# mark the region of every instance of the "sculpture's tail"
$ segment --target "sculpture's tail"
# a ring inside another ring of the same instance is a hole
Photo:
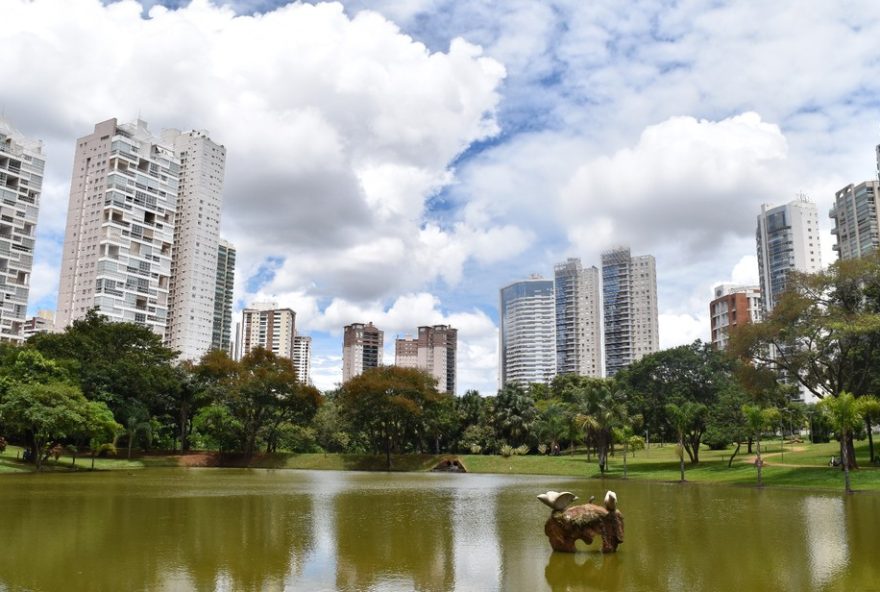
[[[563,492],[549,491],[536,497],[537,499],[555,511],[559,511],[563,510],[571,504],[578,497],[570,492]]]

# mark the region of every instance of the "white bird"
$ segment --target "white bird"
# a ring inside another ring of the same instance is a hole
[[[556,511],[560,511],[563,510],[571,504],[574,500],[578,499],[577,496],[570,492],[563,492],[549,491],[536,497],[536,498],[549,507]]]

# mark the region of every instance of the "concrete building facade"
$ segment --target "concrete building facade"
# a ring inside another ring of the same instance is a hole
[[[621,369],[649,354],[659,350],[659,337],[656,277],[656,265],[653,255],[631,256],[630,248],[619,248],[602,253],[602,278],[605,349],[605,370],[608,377],[612,376]]]
[[[344,327],[343,342],[343,383],[361,374],[366,370],[380,366],[383,362],[384,332],[380,330],[370,322],[366,324],[360,323],[354,323]]]
[[[165,338],[166,345],[179,352],[181,360],[197,360],[212,347],[213,338],[220,216],[226,155],[224,146],[216,144],[205,131],[191,131],[165,130],[162,135],[163,142],[173,148],[175,157],[179,163],[179,187],[175,221],[169,293],[168,325]]]
[[[234,356],[232,333],[232,322],[235,267],[236,259],[236,250],[232,244],[220,238],[218,245],[216,270],[213,319],[212,330],[211,349],[219,349],[227,352],[230,356]]]
[[[33,261],[37,219],[39,211],[45,163],[41,142],[26,138],[4,120],[0,118],[0,299],[0,342],[20,343],[24,340],[23,330],[26,318]]]
[[[294,338],[294,350],[293,361],[299,381],[305,384],[312,385],[311,374],[312,337],[308,336],[296,335]]]
[[[409,337],[395,340],[395,365],[402,367],[415,368],[427,371],[437,380],[437,388],[439,392],[455,393],[456,385],[457,359],[457,330],[447,325],[435,325],[418,327],[418,337],[413,339]]]
[[[602,377],[603,371],[600,283],[599,272],[596,267],[583,268],[579,259],[571,258],[555,266],[554,288],[555,296],[557,374],[571,373],[585,376]]]
[[[735,286],[727,284],[722,284],[714,287],[714,298],[710,303],[709,308],[711,324],[711,343],[718,349],[726,349],[730,334],[736,327],[748,323],[760,322],[762,318],[761,309],[761,295],[759,286]]]
[[[93,308],[114,321],[134,322],[146,326],[164,339],[167,327],[174,225],[178,194],[179,166],[172,147],[163,143],[150,133],[145,122],[118,125],[115,118],[96,124],[93,133],[78,139],[75,152],[61,269],[55,328],[60,331]]]
[[[762,314],[765,318],[773,309],[785,290],[788,274],[794,271],[813,273],[821,270],[821,255],[817,209],[815,204],[803,196],[787,204],[771,208],[766,204],[762,205],[761,212],[757,219],[756,242],[762,300]]]
[[[851,184],[836,192],[834,205],[829,212],[829,216],[834,222],[834,227],[831,232],[837,241],[833,248],[841,260],[857,259],[874,252],[880,247],[880,217],[878,217],[877,198],[880,191],[880,181],[872,180],[855,185]]]
[[[529,279],[513,283],[500,289],[499,374],[499,389],[509,383],[526,384],[551,382],[556,373],[556,326],[554,281],[545,279],[538,275],[533,275]]]
[[[242,328],[241,357],[246,356],[257,347],[261,347],[280,357],[294,360],[295,312],[288,308],[278,308],[276,303],[255,303],[242,311]]]

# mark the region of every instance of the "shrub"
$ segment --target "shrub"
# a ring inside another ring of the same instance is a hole
[[[547,444],[542,443],[538,445],[537,449],[539,453],[539,454],[544,455],[546,454],[549,448]]]
[[[530,448],[527,444],[523,444],[513,450],[513,454],[518,455],[527,455],[529,452]]]
[[[513,447],[507,444],[505,444],[500,447],[499,452],[502,456],[506,458],[512,456],[514,452]]]
[[[731,443],[731,438],[726,434],[724,430],[720,430],[709,427],[707,430],[703,438],[703,443],[707,445],[712,450],[725,450]]]
[[[5,452],[7,445],[7,444],[6,440],[2,437],[0,437],[0,453],[1,453]]]
[[[481,454],[482,450],[482,446],[478,444],[470,444],[469,449],[470,453],[476,455]]]
[[[103,458],[114,456],[114,458],[117,454],[117,448],[114,444],[110,443],[106,443],[98,446],[96,450],[97,456]]]

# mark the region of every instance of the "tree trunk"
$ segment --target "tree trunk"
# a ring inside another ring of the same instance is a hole
[[[753,440],[751,436],[748,438],[747,447],[747,454],[751,455],[753,451]]]
[[[870,417],[866,416],[865,421],[866,425],[866,429],[869,446],[869,463],[873,463],[875,458],[874,447],[872,432],[872,423]]]
[[[841,439],[841,460],[846,459],[846,463],[841,462],[842,465],[846,464],[846,469],[852,470],[853,469],[858,469],[859,467],[855,454],[853,439],[853,435],[851,433],[846,435],[846,437]],[[846,455],[843,454],[843,448],[846,447]]]
[[[755,465],[757,469],[757,475],[758,487],[761,488],[763,487],[762,476],[762,468],[763,462],[761,456],[760,439],[756,439],[756,444],[757,455]]]
[[[127,459],[130,460],[131,458],[131,454],[133,441],[134,437],[133,432],[129,432],[128,442],[127,455]]]
[[[740,449],[742,443],[738,441],[735,449],[728,462],[728,468],[732,468],[732,462],[735,457],[738,453]]]
[[[680,465],[680,482],[685,482],[684,455],[684,442],[681,436],[679,439],[679,443],[680,451],[679,449]]]
[[[850,437],[847,433],[844,438],[841,438],[842,444],[841,448],[842,454],[842,463],[844,475],[845,487],[845,493],[852,493],[850,481],[849,460],[848,448],[849,448]]]
[[[390,454],[391,452],[391,438],[389,434],[385,439],[386,441],[385,449],[386,455],[386,470],[390,471],[392,467]]]
[[[628,444],[625,440],[624,442],[623,451],[623,478],[627,480],[627,452]]]
[[[181,449],[181,452],[185,452],[189,451],[189,443],[187,430],[189,406],[185,404],[182,404],[180,410],[178,421],[180,426],[179,437]]]
[[[32,440],[33,442],[33,448],[35,468],[36,471],[40,471],[42,467],[42,456],[40,448],[41,448],[38,436],[35,434]]]
[[[92,471],[94,470],[96,451],[94,450],[92,451],[91,460],[91,469]]]

